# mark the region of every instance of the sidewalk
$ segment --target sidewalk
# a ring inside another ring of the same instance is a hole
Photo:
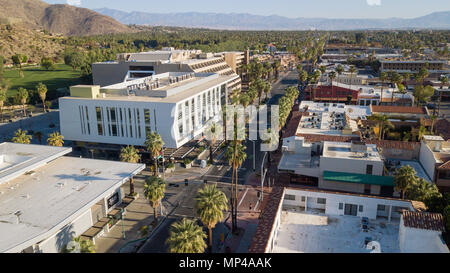
[[[144,184],[142,179],[135,179],[135,191],[139,193],[139,198],[131,203],[126,209],[126,213],[123,220],[118,221],[116,225],[107,233],[96,239],[96,252],[101,253],[117,253],[120,249],[123,254],[123,252],[134,252],[136,248],[141,242],[129,243],[137,240],[142,238],[139,230],[144,226],[151,226],[154,219],[154,214],[153,209],[143,195],[143,186]],[[163,217],[160,212],[162,211],[158,210],[158,219],[160,223],[163,220],[165,215],[173,209],[174,205],[169,199],[165,199],[162,203]],[[123,186],[124,193],[129,191],[129,185],[128,183]],[[126,248],[121,250],[126,244],[129,244]],[[123,239],[123,232],[125,232],[125,239]]]

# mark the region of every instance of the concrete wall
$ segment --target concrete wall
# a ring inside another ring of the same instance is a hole
[[[427,174],[432,180],[433,181],[435,181],[435,171],[436,161],[434,155],[434,154],[430,148],[423,141],[421,144],[419,160],[424,169]]]
[[[325,171],[343,172],[350,173],[366,174],[366,169],[367,165],[373,165],[372,175],[383,175],[383,166],[384,166],[382,161],[373,161],[365,160],[364,158],[360,160],[356,159],[344,158],[330,158],[321,156],[320,161],[320,169],[322,174],[324,170]]]
[[[69,243],[73,239],[71,238],[77,237],[83,233],[93,225],[91,214],[91,210],[90,209],[75,220],[70,224],[66,226],[59,231],[54,235],[38,244],[40,252],[45,253],[58,253],[62,251],[63,247]]]
[[[382,153],[385,158],[403,160],[419,160],[420,148],[418,147],[414,150],[392,149],[389,149],[383,148]]]
[[[404,253],[449,253],[449,249],[444,242],[441,235],[441,232],[430,230],[426,230],[407,227],[404,226],[403,217],[402,217],[400,222],[399,235],[399,241],[400,251]]]
[[[364,194],[365,192],[365,184],[354,183],[350,183],[331,181],[327,181],[320,178],[319,181],[319,185],[318,183],[319,188],[331,190],[341,191]],[[377,185],[370,185],[370,194],[375,195],[379,195],[381,190],[381,187]]]

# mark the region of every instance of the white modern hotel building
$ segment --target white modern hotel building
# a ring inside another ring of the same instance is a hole
[[[219,121],[221,107],[226,103],[228,91],[227,84],[232,81],[236,80],[237,75],[222,75],[211,73],[201,73],[169,72],[103,87],[97,86],[73,86],[69,97],[59,98],[61,132],[67,140],[85,142],[143,146],[148,133],[153,132],[160,134],[167,148],[177,148],[203,134],[209,120]]]

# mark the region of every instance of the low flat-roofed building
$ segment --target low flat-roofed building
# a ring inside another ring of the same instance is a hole
[[[148,133],[153,132],[160,134],[167,148],[178,148],[197,137],[202,135],[209,121],[221,118],[219,114],[223,105],[227,104],[227,97],[231,91],[226,85],[240,76],[232,75],[225,76],[217,74],[175,73],[171,72],[117,84],[100,88],[96,97],[73,94],[69,97],[59,98],[61,131],[65,138],[72,141],[143,146]]]
[[[430,76],[438,76],[442,74],[446,74],[449,73],[448,62],[444,60],[382,60],[381,63],[380,71],[385,72],[390,71],[394,71],[400,73],[418,73],[422,68],[426,68],[428,71]]]
[[[401,246],[402,228],[402,215],[406,213],[420,213],[423,207],[423,203],[408,200],[370,196],[366,195],[301,188],[281,188],[277,187],[273,190],[261,215],[256,232],[249,249],[249,253],[368,253],[372,252],[393,253],[408,252]],[[428,245],[427,238],[419,237],[413,238],[417,241]],[[411,249],[418,253],[424,247],[415,245]],[[449,252],[444,250],[436,249],[430,252]]]
[[[358,126],[356,120],[359,119],[366,119],[366,117],[371,115],[370,107],[351,105],[346,105],[342,103],[321,103],[309,101],[303,101],[300,105],[299,110],[302,114],[301,120],[297,130],[296,134],[316,134],[323,135],[346,136],[353,136],[358,137],[359,135]]]
[[[62,156],[70,152],[72,148],[63,148],[35,145],[8,143],[1,143],[0,148],[0,154],[3,158],[28,157],[28,161],[8,161],[10,165],[6,169],[0,170],[0,177],[5,178],[4,172],[9,170],[15,173],[6,180],[2,180],[0,187],[0,208],[2,212],[0,218],[0,252],[60,252],[73,238],[82,234],[119,205],[124,195],[120,187],[145,168],[145,164],[136,164],[69,157]]]
[[[303,137],[296,136],[284,139],[282,148],[283,154],[278,166],[279,173],[289,173],[293,175],[306,176],[317,181],[316,187],[323,189],[378,195],[392,195],[394,186],[393,177],[387,176],[383,176],[384,172],[384,162],[377,149],[376,145],[354,141],[350,143],[346,142],[330,142],[326,141],[315,143],[307,143]]]

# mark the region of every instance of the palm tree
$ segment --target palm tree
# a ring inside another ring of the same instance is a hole
[[[21,130],[23,129],[18,129],[15,133],[13,139],[12,137],[12,142],[16,143],[25,144],[30,144],[31,142],[32,137],[31,135],[27,135],[27,131]]]
[[[394,179],[395,187],[396,191],[401,191],[402,197],[403,200],[407,191],[411,184],[417,179],[416,172],[411,166],[407,165],[397,169]]]
[[[43,145],[42,144],[42,136],[43,136],[42,132],[38,131],[34,133],[34,138],[35,136],[38,140],[39,144]]]
[[[235,139],[226,151],[225,156],[227,158],[228,162],[233,168],[232,181],[232,195],[231,204],[233,220],[233,225],[232,230],[235,231],[237,230],[237,209],[238,203],[237,205],[238,178],[238,168],[240,168],[246,159],[247,155],[245,151],[246,147],[237,141],[235,136]],[[235,131],[235,135],[237,134]],[[234,189],[233,187],[234,184]]]
[[[211,139],[209,139],[209,144],[210,152],[209,161],[212,165],[213,161],[213,147],[217,141],[216,134],[216,125],[215,123],[211,123],[210,127],[209,125],[209,130],[211,134]]]
[[[216,188],[216,185],[207,185],[202,189],[198,189],[197,195],[195,199],[196,203],[195,205],[197,214],[204,225],[208,228],[209,244],[210,254],[212,250],[212,230],[218,222],[223,221],[224,216],[223,211],[228,210],[227,199],[226,195],[221,191]]]
[[[319,65],[319,69],[322,75],[326,72],[326,66],[321,65],[320,67]]]
[[[64,145],[64,138],[59,132],[55,132],[50,134],[49,135],[47,141],[48,145],[52,146],[61,147]]]
[[[36,89],[42,102],[43,106],[43,111],[46,112],[45,106],[45,102],[47,90],[46,84],[45,86],[43,83],[39,83],[36,87]]]
[[[375,114],[367,118],[374,121],[376,121],[379,129],[379,140],[382,140],[384,137],[386,131],[394,127],[390,121],[387,115],[383,115]]]
[[[79,236],[74,238],[73,237],[72,241],[77,244],[78,244],[79,248],[79,253],[95,253],[95,247],[92,241],[88,239],[82,239],[81,236]],[[71,253],[75,251],[75,247],[69,249],[66,245],[63,250],[64,253]]]
[[[279,77],[279,70],[281,65],[279,60],[275,61],[273,64],[273,68],[275,72],[275,76],[277,80]]]
[[[153,132],[149,134],[148,133],[145,143],[147,150],[150,154],[154,160],[154,174],[156,177],[158,169],[158,164],[157,160],[158,158],[161,154],[163,148],[164,142],[159,134],[155,132]]]
[[[5,102],[7,97],[6,92],[6,90],[0,87],[0,122],[4,121],[3,120],[3,112],[4,102]]]
[[[435,123],[438,117],[439,116],[433,115],[431,115],[430,118],[431,122],[431,126],[430,130],[431,134],[434,134],[434,129]]]
[[[120,156],[120,160],[123,162],[134,163],[138,163],[140,160],[140,156],[137,149],[133,146],[126,146],[121,149]],[[131,177],[130,182],[130,196],[134,195],[134,181],[133,177]]]
[[[271,84],[268,82],[264,82],[263,87],[263,93],[264,93],[266,100],[268,97],[269,92],[270,94],[271,88]]]
[[[152,207],[154,211],[154,224],[155,228],[158,222],[158,216],[157,209],[160,205],[161,201],[164,197],[166,188],[166,183],[160,178],[155,176],[151,176],[146,179],[144,187],[144,194],[145,198],[149,200],[149,202]]]
[[[336,67],[336,71],[339,77],[344,71],[344,66],[343,68],[342,64],[340,64]]]
[[[396,86],[399,86],[403,81],[403,77],[395,71],[391,73],[389,77],[390,81]],[[394,103],[394,98],[395,88],[392,92],[391,101],[391,105],[395,104]]]
[[[356,72],[357,74],[357,70],[355,66],[353,65],[351,65],[349,69],[350,77],[350,88],[351,90],[353,76]]]
[[[426,86],[421,85],[417,85],[415,86],[414,95],[416,101],[416,105],[418,106],[422,103],[427,103],[432,95],[433,95],[435,91],[434,88],[428,85]]]
[[[205,242],[206,237],[207,237],[200,226],[196,224],[194,220],[189,220],[184,218],[182,221],[176,222],[170,227],[169,237],[166,242],[169,246],[169,252],[172,253],[204,253],[205,249],[207,246]]]
[[[448,77],[444,76],[440,78],[441,84],[441,90],[446,84],[447,86],[449,82]],[[440,110],[442,98],[442,91],[441,92],[440,90],[439,95],[438,111],[437,113],[438,117],[440,114]],[[0,99],[0,104],[1,102],[1,97]]]
[[[23,108],[23,115],[25,118],[26,114],[26,104],[28,100],[28,95],[29,97],[28,91],[24,88],[20,87],[17,92],[16,97],[17,101],[21,103]]]
[[[337,72],[333,71],[331,72],[330,72],[328,76],[330,80],[331,84],[331,94],[332,92],[331,96],[333,96],[333,81],[336,77],[336,73]]]
[[[381,72],[379,78],[382,83],[381,88],[381,94],[380,101],[380,105],[382,105],[383,97],[384,85],[388,78],[388,74],[385,72]]]

